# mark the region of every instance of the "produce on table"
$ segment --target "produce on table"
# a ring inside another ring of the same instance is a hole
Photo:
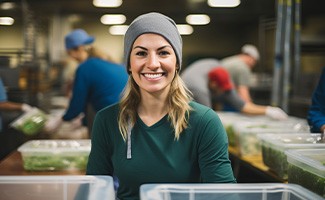
[[[270,170],[274,171],[277,175],[283,179],[288,179],[288,165],[287,156],[285,152],[286,150],[293,149],[319,148],[325,148],[325,142],[321,139],[321,134],[301,133],[285,133],[281,134],[261,134],[257,136],[262,139],[262,156],[264,164],[270,168]]]
[[[22,153],[24,169],[33,171],[64,170],[85,170],[88,161],[88,157],[90,152],[90,140],[86,139],[87,140],[32,140],[27,142],[17,149]]]
[[[17,119],[13,122],[11,124],[12,127],[22,132],[26,135],[31,136],[38,134],[43,128],[47,119],[46,118],[46,114],[42,111],[36,108],[34,108],[29,111],[23,114]]]

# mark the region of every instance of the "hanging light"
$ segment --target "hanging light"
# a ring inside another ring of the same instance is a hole
[[[180,34],[183,35],[191,35],[193,32],[193,27],[191,25],[185,24],[177,24],[177,28]]]
[[[240,4],[240,0],[208,0],[208,5],[211,7],[236,7]]]
[[[125,35],[126,31],[127,31],[128,27],[127,25],[113,25],[115,26],[111,26],[109,29],[109,33],[112,35]]]
[[[93,5],[97,7],[117,7],[121,6],[123,2],[121,1],[123,0],[93,0]]]
[[[208,15],[202,14],[191,14],[186,17],[186,21],[188,24],[195,25],[205,25],[210,23],[210,17]]]
[[[102,16],[100,20],[102,24],[108,25],[119,24],[123,24],[126,20],[126,19],[125,15],[119,14],[106,14]]]
[[[12,25],[14,23],[14,19],[11,17],[0,17],[0,25]]]

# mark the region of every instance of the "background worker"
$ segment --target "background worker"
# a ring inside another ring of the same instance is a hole
[[[235,111],[241,112],[247,114],[262,115],[266,115],[272,118],[279,119],[286,119],[287,115],[284,111],[276,107],[257,105],[251,102],[246,102],[239,97],[234,87],[230,77],[228,73],[225,69],[221,67],[217,59],[211,58],[204,58],[196,61],[183,70],[181,76],[186,85],[193,95],[194,100],[199,103],[215,109],[214,104],[219,105],[219,109],[225,105],[228,105],[235,109]]]
[[[213,102],[216,102],[219,106],[223,106],[225,103],[231,106],[236,109],[236,110],[245,114],[256,115],[265,115],[271,118],[278,120],[283,120],[287,119],[288,115],[281,109],[277,107],[258,105],[251,102],[246,102],[241,99],[237,94],[231,81],[228,73],[223,67],[217,67],[213,69],[208,73],[208,85],[209,89],[212,94],[212,98]]]
[[[228,72],[235,86],[235,88],[239,96],[246,102],[252,102],[249,89],[251,80],[251,71],[255,66],[260,57],[258,49],[253,45],[249,44],[245,44],[241,49],[241,53],[239,54],[224,58],[220,61],[220,65],[225,68]]]
[[[312,103],[308,112],[308,117],[307,115],[308,122],[311,128],[311,132],[317,133],[322,132],[320,133],[325,133],[325,67],[324,67],[319,81],[317,86],[314,91],[312,98]]]
[[[0,79],[0,111],[19,111],[26,112],[32,109],[33,108],[29,105],[25,103],[19,103],[8,101],[8,99],[7,95],[6,90],[2,81],[1,76]],[[3,127],[2,126],[2,119],[0,114],[0,132],[1,132]]]
[[[126,84],[128,77],[125,67],[107,60],[107,55],[103,53],[91,45],[94,42],[95,38],[91,36],[85,31],[81,29],[77,29],[66,35],[65,40],[65,45],[69,56],[76,60],[79,64],[76,70],[74,79],[71,99],[67,109],[63,116],[57,116],[49,119],[45,126],[47,131],[51,132],[57,129],[61,125],[62,121],[70,121],[74,119],[78,119],[83,114],[85,114],[87,118],[87,123],[84,119],[83,124],[87,124],[88,128],[91,130],[94,113],[105,107],[115,103],[119,101],[121,92],[122,92]],[[90,104],[92,110],[88,110],[88,104]]]

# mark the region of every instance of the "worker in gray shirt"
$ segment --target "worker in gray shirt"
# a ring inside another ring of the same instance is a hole
[[[182,71],[181,76],[182,79],[185,83],[188,88],[192,93],[195,100],[200,103],[209,107],[212,107],[211,98],[210,92],[208,87],[208,75],[209,71],[216,67],[220,65],[219,61],[217,59],[211,58],[204,58],[206,59],[201,59],[197,61],[196,61],[190,65],[184,70]]]
[[[283,110],[277,107],[258,105],[251,102],[246,102],[241,99],[236,92],[230,77],[226,69],[220,66],[218,60],[214,59],[203,59],[197,61],[190,65],[185,69],[181,75],[182,78],[189,90],[192,92],[194,100],[201,104],[205,105],[214,109],[218,109],[222,110],[222,106],[226,103],[230,105],[238,111],[246,114],[257,115],[266,115],[274,119],[281,120],[286,119],[288,116]],[[212,107],[215,103],[216,107]]]

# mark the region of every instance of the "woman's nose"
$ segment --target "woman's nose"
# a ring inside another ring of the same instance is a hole
[[[156,54],[151,54],[148,56],[147,65],[149,68],[153,68],[154,69],[159,67],[160,65],[159,59]]]

